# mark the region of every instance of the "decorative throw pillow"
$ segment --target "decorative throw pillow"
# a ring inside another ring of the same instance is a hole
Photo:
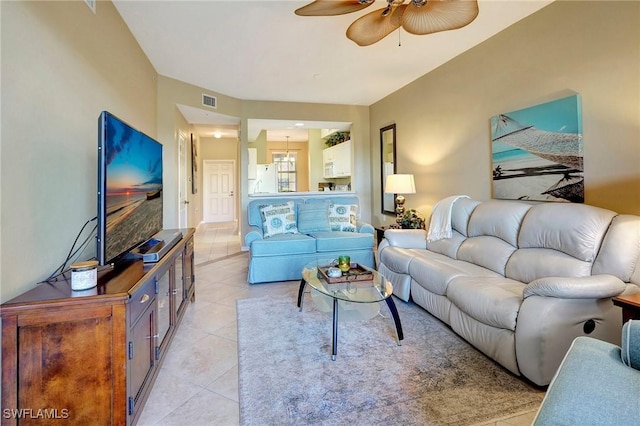
[[[635,369],[640,370],[640,320],[629,320],[623,325],[622,330],[621,357],[624,364]]]
[[[330,202],[325,202],[298,204],[297,221],[297,225],[298,231],[302,233],[323,232],[327,232],[331,230],[329,223],[328,211]]]
[[[296,224],[296,215],[295,206],[293,200],[286,203],[275,205],[269,205],[261,207],[260,210],[263,222],[263,233],[265,238],[280,234],[291,233],[299,233]]]
[[[331,204],[329,210],[329,221],[332,232],[333,231],[357,232],[356,223],[357,219],[357,210],[358,206],[354,204],[349,205],[337,204]]]

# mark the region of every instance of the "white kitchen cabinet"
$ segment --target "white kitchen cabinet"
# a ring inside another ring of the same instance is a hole
[[[324,178],[334,178],[351,177],[351,140],[346,141],[323,150],[323,164],[324,168],[323,175]]]

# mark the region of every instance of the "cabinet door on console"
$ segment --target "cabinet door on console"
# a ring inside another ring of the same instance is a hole
[[[194,260],[195,262],[194,253],[194,241],[193,236],[185,245],[184,279],[185,291],[185,299],[190,297],[192,302],[195,302],[195,281]]]
[[[48,409],[51,417],[56,415],[59,419],[38,419],[38,424],[68,422],[72,424],[113,425],[122,420],[112,418],[112,403],[116,386],[113,381],[114,372],[122,368],[124,360],[115,360],[112,356],[112,332],[114,321],[110,307],[68,310],[65,312],[48,312],[41,315],[20,317],[18,329],[18,375],[20,382],[18,389],[18,407],[2,407],[22,409]],[[86,394],[85,389],[91,389],[91,394]]]
[[[129,351],[129,393],[128,409],[129,415],[137,416],[140,403],[146,398],[143,392],[148,381],[152,376],[156,362],[156,342],[157,338],[156,325],[156,304],[150,303],[131,329],[128,351]]]
[[[184,266],[184,250],[177,255],[174,261],[175,279],[174,287],[175,301],[174,307],[176,319],[179,318],[182,312],[186,307],[186,303],[183,303],[186,297],[186,293],[185,282],[183,274]]]
[[[158,335],[157,344],[160,349],[170,331],[173,321],[171,313],[172,300],[171,287],[171,276],[170,272],[171,268],[167,267],[157,273],[156,277],[158,289]]]
[[[157,301],[158,316],[157,323],[157,331],[158,337],[156,343],[158,347],[157,359],[160,359],[167,348],[170,334],[175,324],[174,316],[172,312],[175,302],[175,298],[173,292],[173,264],[169,263],[156,273],[156,277],[158,290]]]

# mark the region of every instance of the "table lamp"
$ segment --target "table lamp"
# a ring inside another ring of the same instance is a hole
[[[396,195],[395,201],[396,203],[396,213],[397,215],[396,222],[401,225],[405,207],[404,209],[405,197],[401,194],[412,194],[416,193],[414,178],[413,174],[392,174],[387,176],[385,184],[385,193],[394,194]]]

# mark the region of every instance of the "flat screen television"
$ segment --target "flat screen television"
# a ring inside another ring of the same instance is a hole
[[[162,144],[130,126],[107,111],[103,111],[99,117],[98,152],[98,201],[97,258],[101,266],[115,263],[135,247],[148,240],[161,230],[163,225],[162,168],[163,164],[163,149]]]

